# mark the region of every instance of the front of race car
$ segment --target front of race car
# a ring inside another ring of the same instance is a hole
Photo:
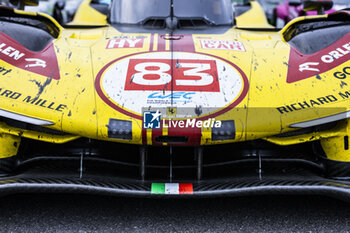
[[[168,194],[189,194],[206,195],[250,193],[281,190],[292,191],[319,190],[332,193],[337,188],[346,193],[347,181],[335,182],[334,177],[348,177],[347,162],[350,158],[348,144],[349,125],[347,119],[350,94],[347,86],[349,46],[348,37],[350,16],[345,11],[330,15],[305,18],[293,21],[279,33],[272,28],[262,29],[267,20],[256,20],[244,27],[244,14],[236,18],[238,27],[234,26],[233,12],[229,0],[205,1],[193,1],[184,9],[185,0],[157,1],[154,5],[141,0],[117,0],[112,3],[108,26],[63,28],[49,17],[1,8],[0,58],[2,67],[0,82],[1,149],[2,187],[7,190],[26,189],[84,191],[139,195]],[[314,43],[319,36],[325,40]],[[259,11],[252,4],[253,11]]]

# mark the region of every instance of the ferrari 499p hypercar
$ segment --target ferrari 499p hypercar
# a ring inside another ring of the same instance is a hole
[[[350,12],[345,10],[326,15],[298,17],[279,31],[268,24],[260,5],[253,0],[241,8],[233,8],[230,0],[113,0],[103,22],[80,25],[73,24],[63,27],[50,17],[40,13],[31,13],[4,7],[0,11],[0,194],[15,192],[87,192],[161,197],[165,195],[203,196],[278,193],[310,193],[348,197],[350,193],[350,151],[349,146],[350,124]],[[320,11],[331,2],[309,0],[304,2],[306,8]],[[36,1],[26,0],[26,4]]]

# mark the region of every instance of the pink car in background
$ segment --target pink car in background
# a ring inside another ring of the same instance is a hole
[[[285,25],[291,20],[297,17],[305,15],[315,15],[318,13],[315,11],[309,11],[307,12],[303,11],[303,0],[258,0],[263,7],[265,11],[267,17],[270,23],[278,28],[282,28]],[[333,0],[333,8],[324,13],[329,13],[346,8],[350,8],[350,0]]]
[[[275,11],[274,9],[275,23],[277,28],[281,28],[285,25],[291,20],[297,17],[305,15],[317,15],[317,11],[306,11],[308,12],[303,11],[303,6],[302,1],[298,0],[285,0],[276,6]],[[343,9],[350,7],[350,0],[333,0],[333,8],[324,12],[327,14]]]

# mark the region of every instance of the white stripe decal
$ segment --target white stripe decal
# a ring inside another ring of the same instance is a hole
[[[18,114],[3,110],[0,109],[0,116],[3,117],[19,121],[31,124],[38,125],[53,125],[53,123],[52,122],[39,119]]]
[[[179,183],[165,183],[165,194],[179,194]]]
[[[344,119],[349,118],[350,118],[350,111],[345,112],[334,115],[325,117],[313,120],[303,122],[292,124],[291,123],[290,127],[295,128],[305,128],[320,125]]]

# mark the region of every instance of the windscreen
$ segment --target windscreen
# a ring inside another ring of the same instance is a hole
[[[114,0],[111,10],[111,23],[132,24],[139,24],[146,20],[150,18],[165,18],[170,16],[171,2],[170,0]]]
[[[214,25],[230,25],[233,21],[233,13],[231,0],[173,0],[173,12],[171,9],[171,0],[113,0],[111,10],[110,19],[111,23],[126,24],[141,24],[149,19],[164,19],[171,16],[172,11],[173,15],[179,19],[204,19]]]
[[[232,5],[231,0],[174,0],[174,15],[179,18],[203,18],[207,20],[211,23],[215,25],[227,25],[233,23],[233,16]]]
[[[272,4],[274,5],[283,3],[287,1],[288,0],[259,0],[259,3],[260,1],[262,5],[267,5]],[[336,4],[343,5],[350,5],[350,1],[348,0],[333,0],[334,5],[338,5]],[[302,0],[295,0],[293,1],[289,1],[291,2],[300,3],[300,5],[302,4]]]
[[[346,5],[350,5],[350,1],[348,0],[333,0],[334,5],[335,4]]]

